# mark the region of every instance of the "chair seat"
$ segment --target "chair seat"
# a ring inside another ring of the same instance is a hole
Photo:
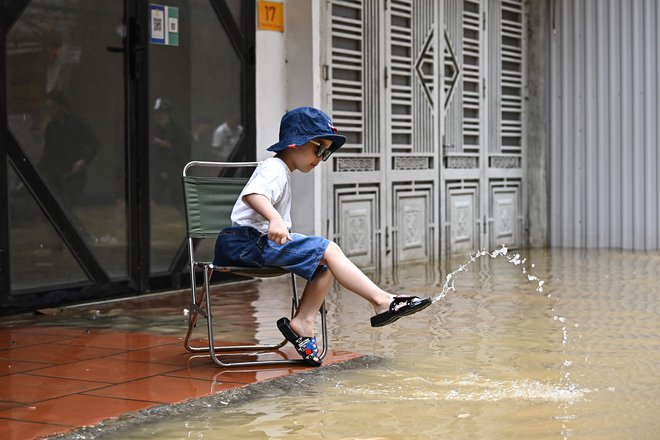
[[[278,276],[291,273],[289,271],[281,267],[273,266],[254,267],[244,266],[218,266],[214,265],[210,262],[200,261],[195,261],[195,267],[208,267],[217,272],[229,273],[233,273],[241,275],[244,274],[247,276],[268,277]]]
[[[250,277],[271,277],[289,274],[291,279],[292,300],[291,305],[291,317],[295,316],[299,303],[295,275],[283,268],[270,266],[260,267],[230,266],[217,266],[209,261],[199,260],[196,255],[196,246],[194,240],[215,239],[221,229],[232,225],[230,215],[236,201],[248,180],[248,177],[235,177],[230,173],[223,173],[229,169],[254,168],[259,164],[255,162],[245,162],[233,163],[192,161],[185,166],[182,174],[185,200],[188,249],[191,269],[190,284],[191,302],[189,308],[188,329],[184,342],[185,348],[196,356],[208,355],[218,367],[245,367],[266,364],[286,365],[303,363],[303,359],[289,359],[283,356],[280,350],[288,341],[284,338],[277,343],[234,345],[221,344],[214,336],[214,315],[211,303],[211,278],[214,272],[230,273]],[[205,317],[207,338],[203,346],[193,346],[191,338],[198,316]],[[319,311],[321,318],[321,332],[322,348],[318,356],[322,359],[327,352],[328,336],[325,301]],[[187,171],[194,167],[215,169],[216,177],[187,175]],[[198,293],[194,268],[202,268],[204,281],[202,288]],[[259,355],[269,353],[275,357],[259,359]],[[214,290],[218,294],[222,294],[224,288],[220,285]],[[222,317],[222,313],[216,308],[218,318]],[[256,353],[257,359],[253,359]]]
[[[291,273],[283,268],[274,266],[254,267],[228,266],[213,266],[213,270],[216,271],[228,273],[233,273],[241,275],[263,277],[269,277],[282,275]]]

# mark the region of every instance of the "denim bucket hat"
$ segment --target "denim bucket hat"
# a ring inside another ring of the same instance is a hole
[[[303,145],[311,140],[319,138],[333,141],[330,149],[333,153],[345,143],[346,139],[343,135],[336,134],[337,130],[332,124],[330,117],[320,110],[312,107],[301,107],[289,111],[282,117],[280,125],[279,137],[279,141],[268,148],[268,151],[278,152],[290,147]]]

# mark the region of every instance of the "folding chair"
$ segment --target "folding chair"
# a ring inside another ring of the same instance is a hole
[[[214,337],[214,326],[210,290],[210,280],[214,272],[230,273],[250,277],[270,277],[290,274],[292,290],[291,316],[294,316],[299,304],[295,275],[281,267],[263,267],[259,268],[231,266],[218,267],[207,261],[199,260],[196,255],[195,239],[215,239],[221,229],[231,225],[230,215],[233,206],[248,179],[243,177],[225,177],[229,168],[251,170],[257,166],[259,162],[213,162],[191,161],[183,168],[183,176],[188,244],[190,260],[191,300],[187,334],[184,343],[185,348],[192,353],[207,353],[216,365],[223,367],[238,367],[269,364],[302,364],[302,359],[259,359],[258,355],[268,352],[276,352],[286,344],[286,338],[278,343],[250,345],[233,345],[222,346]],[[207,319],[208,346],[192,346],[190,339],[199,314]],[[327,351],[327,331],[325,301],[320,309],[322,343],[319,357],[323,359]],[[224,352],[234,352],[234,357],[248,354],[257,354],[257,360],[245,361],[230,361]],[[188,174],[194,168],[213,172],[219,177],[195,176]],[[203,273],[203,286],[198,293],[195,277],[195,268],[201,268]]]

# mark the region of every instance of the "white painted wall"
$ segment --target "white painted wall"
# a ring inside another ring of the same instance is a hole
[[[321,98],[320,85],[320,38],[318,33],[321,28],[319,2],[306,0],[284,0],[284,33],[268,31],[257,30],[256,41],[257,159],[261,160],[273,155],[265,149],[278,140],[280,118],[287,110],[302,106],[311,106],[320,107]],[[317,169],[307,174],[295,172],[293,176],[293,199],[292,216],[294,223],[293,231],[308,234],[323,234],[321,216],[321,189],[322,169]]]
[[[285,34],[278,32],[256,30],[256,46],[255,50],[256,58],[256,134],[257,160],[262,160],[273,155],[265,149],[278,141],[279,122],[287,107],[286,89],[287,85],[286,76]]]

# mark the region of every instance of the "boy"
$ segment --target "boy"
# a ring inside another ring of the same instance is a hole
[[[308,173],[343,145],[347,138],[338,134],[329,117],[320,110],[309,107],[301,107],[288,112],[282,117],[278,142],[267,149],[277,153],[259,165],[244,188],[232,211],[233,227],[222,229],[216,243],[214,265],[280,266],[308,280],[302,295],[298,311],[293,319],[281,318],[277,323],[278,328],[288,341],[292,343],[307,364],[317,366],[321,364],[314,334],[315,318],[334,280],[371,303],[376,313],[371,319],[371,326],[377,327],[392,323],[402,317],[419,311],[431,305],[431,298],[422,299],[414,296],[395,296],[379,288],[346,257],[338,245],[322,237],[290,233],[291,173],[296,170]]]

